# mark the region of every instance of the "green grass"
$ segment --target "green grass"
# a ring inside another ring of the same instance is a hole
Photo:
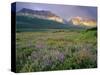
[[[60,70],[74,69],[91,68],[96,68],[97,66],[97,34],[96,30],[92,30],[84,31],[86,30],[78,31],[72,30],[74,31],[68,30],[48,30],[50,31],[46,31],[42,32],[41,31],[29,32],[22,32],[16,33],[16,71],[19,72],[25,72],[42,71]]]

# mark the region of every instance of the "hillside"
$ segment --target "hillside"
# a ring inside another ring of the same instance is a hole
[[[68,23],[65,24],[54,21],[50,20],[47,20],[36,18],[31,17],[22,15],[17,15],[16,18],[16,27],[19,32],[19,30],[23,31],[21,29],[27,30],[30,29],[83,29],[86,27],[77,26],[71,25]]]
[[[17,29],[18,28],[34,28],[32,29],[37,28],[49,28],[47,29],[56,28],[66,28],[67,26],[67,25],[54,21],[41,19],[37,18],[34,18],[26,16],[16,16]]]

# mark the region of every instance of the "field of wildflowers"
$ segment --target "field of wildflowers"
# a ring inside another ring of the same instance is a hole
[[[54,31],[38,32],[16,32],[16,71],[19,72],[29,72],[44,71],[61,70],[77,69],[90,68],[96,68],[97,66],[97,34],[96,30],[82,31],[71,31],[57,30],[59,31]]]

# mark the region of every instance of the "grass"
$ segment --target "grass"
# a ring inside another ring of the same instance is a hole
[[[19,72],[25,72],[42,71],[60,70],[73,69],[91,68],[96,68],[97,66],[97,34],[96,30],[92,30],[84,31],[86,30],[80,31],[72,31],[58,30],[56,31],[52,30],[54,31],[37,32],[22,32],[16,33],[16,71]]]

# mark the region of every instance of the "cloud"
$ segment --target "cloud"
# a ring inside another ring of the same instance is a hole
[[[33,3],[28,3],[18,2],[17,5],[16,9],[17,7],[17,11],[23,8],[27,8],[35,10],[48,10],[54,13],[63,18],[67,20],[68,18],[77,16],[86,17],[92,18],[96,20],[97,18],[97,8],[95,7],[79,6],[65,5],[51,4],[47,4]]]

